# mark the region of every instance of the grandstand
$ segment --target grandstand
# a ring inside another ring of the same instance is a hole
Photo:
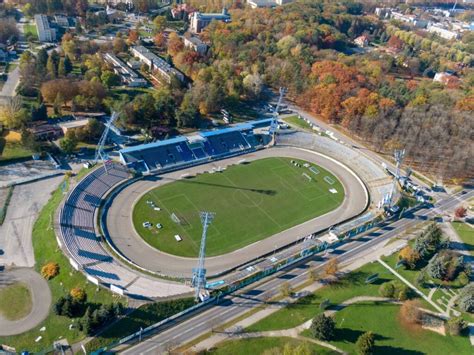
[[[107,172],[104,166],[93,171],[77,184],[68,196],[59,212],[59,231],[58,236],[68,252],[71,263],[76,269],[82,270],[90,281],[104,286],[123,290],[123,293],[133,297],[135,295],[150,297],[166,297],[188,291],[184,286],[176,286],[172,288],[163,288],[164,283],[139,277],[135,273],[118,262],[102,247],[99,236],[95,234],[95,214],[100,205],[101,200],[111,188],[129,177],[127,170],[120,164],[113,163],[108,165]]]
[[[271,120],[267,119],[253,122],[239,124],[222,129],[199,132],[193,135],[187,136],[180,136],[165,140],[123,149],[119,152],[121,161],[126,166],[147,173],[164,172],[178,169],[214,160],[247,153],[262,148],[263,146],[257,135],[253,131],[270,125]]]

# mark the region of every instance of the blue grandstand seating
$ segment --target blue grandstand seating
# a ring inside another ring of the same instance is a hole
[[[245,153],[260,148],[261,146],[253,135],[253,129],[268,126],[272,120],[261,120],[216,130],[200,132],[194,136],[188,137],[181,136],[157,142],[122,149],[120,152],[121,159],[124,164],[139,170],[145,169],[145,171],[154,172],[167,171],[213,159],[220,159],[225,157]]]

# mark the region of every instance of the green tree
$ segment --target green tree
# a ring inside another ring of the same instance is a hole
[[[199,111],[194,107],[190,107],[186,108],[177,110],[176,114],[176,118],[178,127],[182,128],[185,127],[190,127],[194,128],[198,126],[200,117]]]
[[[113,72],[109,70],[106,70],[102,72],[101,79],[102,83],[108,88],[110,88],[114,86],[119,86],[121,83],[120,77],[116,74]]]
[[[40,149],[40,145],[37,141],[33,133],[27,129],[23,128],[21,132],[21,141],[22,145],[28,149],[29,149],[34,152],[38,152]]]
[[[63,138],[59,141],[60,147],[66,154],[70,154],[73,153],[77,146],[77,140],[73,138],[72,138],[67,137]]]
[[[58,76],[61,77],[65,77],[67,75],[65,65],[64,58],[61,58],[58,65]]]
[[[395,292],[395,288],[392,282],[384,282],[379,288],[379,293],[382,297],[393,298]]]
[[[161,32],[166,28],[167,24],[167,20],[165,16],[156,16],[153,21],[154,26],[157,33]]]
[[[22,108],[22,104],[20,99],[18,97],[14,97],[7,100],[4,104],[0,106],[0,123],[5,126],[11,129],[17,129],[23,127],[31,118],[26,109]]]
[[[50,77],[56,78],[58,75],[58,69],[60,60],[60,56],[59,55],[56,51],[52,51],[48,59],[46,69],[47,67],[47,72],[52,76]]]
[[[43,48],[38,51],[38,52],[36,56],[36,70],[39,75],[43,75],[46,73],[46,69],[48,61],[48,55],[47,50]]]
[[[72,72],[73,68],[73,65],[71,60],[69,56],[66,54],[64,57],[64,67],[66,74],[66,75]]]
[[[370,331],[363,334],[358,338],[356,343],[357,353],[360,355],[370,355],[374,353],[375,343],[375,338],[374,333]]]
[[[314,318],[311,325],[310,329],[313,337],[314,337],[320,340],[327,341],[333,339],[335,334],[335,323],[333,317],[327,317],[323,312]]]
[[[461,335],[467,328],[467,323],[461,318],[463,317],[451,317],[447,322],[446,326],[449,333],[456,336]]]

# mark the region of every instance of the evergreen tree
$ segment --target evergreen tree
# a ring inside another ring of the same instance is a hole
[[[60,56],[59,55],[56,51],[52,51],[52,52],[49,57],[47,63],[47,72],[54,78],[56,78],[58,75],[58,68],[60,60]]]
[[[69,56],[66,54],[64,58],[64,64],[66,75],[72,72],[73,68],[73,64]]]
[[[323,313],[316,316],[313,320],[310,329],[312,333],[313,337],[314,337],[320,340],[327,341],[333,339],[335,332],[335,323],[332,317],[328,317]]]
[[[36,57],[36,70],[39,75],[44,75],[46,72],[46,68],[48,60],[48,55],[46,49],[43,48],[39,50]]]
[[[360,355],[369,355],[373,354],[375,345],[375,338],[373,333],[369,331],[363,334],[358,338],[356,343],[357,353]]]
[[[65,77],[67,75],[66,71],[64,58],[61,58],[59,62],[58,69],[58,76],[61,77]]]

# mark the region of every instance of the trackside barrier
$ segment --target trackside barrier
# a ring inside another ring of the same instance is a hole
[[[86,274],[86,277],[88,281],[98,286],[99,284],[99,280],[96,278],[88,274]]]
[[[56,235],[55,234],[57,242],[60,248],[62,249],[62,244],[58,236]]]
[[[79,264],[71,258],[69,258],[69,261],[71,265],[75,270],[79,271],[80,267],[79,269]]]
[[[328,242],[321,242],[320,244],[304,249],[297,253],[273,265],[249,275],[245,278],[235,283],[216,290],[217,295],[205,301],[150,326],[140,331],[134,333],[92,353],[97,355],[112,349],[117,346],[128,342],[138,337],[142,337],[148,333],[164,325],[191,313],[218,300],[224,295],[235,291],[259,280],[276,272],[324,250],[328,247]],[[362,226],[353,228],[354,234],[351,233],[351,237],[366,231],[379,225],[383,220],[382,216],[377,216],[371,221],[366,223]],[[403,215],[410,213],[421,206],[415,206],[410,209],[405,211]],[[340,241],[346,237],[345,236],[339,239]]]
[[[163,320],[152,325],[148,327],[138,331],[111,344],[103,348],[97,350],[91,353],[91,355],[98,355],[111,350],[115,347],[126,343],[136,338],[145,336],[152,331],[173,321],[189,314],[203,307],[211,304],[215,302],[217,298],[213,297],[205,301],[197,304],[185,310]]]
[[[110,284],[110,290],[113,292],[122,296],[124,295],[124,289],[119,286],[112,284]]]

